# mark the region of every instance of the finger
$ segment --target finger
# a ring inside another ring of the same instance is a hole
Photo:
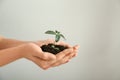
[[[74,50],[73,52],[75,54],[71,57],[76,57],[78,54],[78,50]]]
[[[72,51],[73,53],[73,48],[68,48],[70,49],[67,49],[57,54],[56,53],[56,58],[57,60],[61,60],[63,58],[67,55],[71,53]]]
[[[77,50],[72,50],[74,51],[69,54],[65,55],[65,57],[60,60],[59,60],[53,64],[52,65],[53,67],[58,66],[62,64],[68,63],[70,60],[71,59],[77,55]]]
[[[52,64],[53,67],[58,66],[62,64],[64,64],[70,61],[70,58],[71,60],[76,53],[72,53],[74,52],[71,53],[67,55],[62,59],[57,61],[56,63]]]
[[[72,47],[76,50],[79,50],[77,49],[81,46],[78,45],[76,45]]]
[[[61,62],[53,64],[52,67],[61,66],[59,65],[65,64],[71,61],[69,60],[65,61],[64,61],[60,63]]]
[[[78,50],[80,46],[78,45],[76,45],[72,48],[74,49],[74,53],[76,53],[73,57],[77,56],[78,54]]]
[[[70,61],[69,57],[65,57],[67,58],[60,60],[50,66],[54,67],[64,64]]]
[[[48,68],[52,67],[52,64],[56,63],[56,60],[52,60],[54,61],[48,61],[47,64],[46,68]]]

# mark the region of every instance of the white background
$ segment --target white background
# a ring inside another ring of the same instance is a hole
[[[35,40],[46,39],[51,37],[54,38],[52,36],[46,35],[43,33],[47,30],[58,30],[60,31],[66,36],[67,40],[66,42],[72,45],[78,44],[81,46],[79,50],[78,56],[72,60],[67,64],[54,68],[45,71],[43,70],[33,63],[25,59],[21,59],[14,62],[3,67],[0,67],[0,80],[120,80],[120,0],[0,0],[0,34],[6,37],[11,38],[23,40]]]

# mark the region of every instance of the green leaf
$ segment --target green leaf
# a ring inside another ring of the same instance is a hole
[[[60,34],[60,32],[56,30],[55,31],[56,34]]]
[[[55,35],[57,34],[53,31],[49,30],[44,33],[49,34]]]
[[[60,39],[60,35],[56,35],[55,38],[55,40],[57,43]]]
[[[59,31],[55,30],[56,31],[49,30],[44,33],[48,34],[55,35],[55,42],[58,42],[59,41],[61,37],[66,40],[66,39],[62,34],[61,35]]]
[[[66,39],[61,33],[60,35],[61,37],[66,40]]]

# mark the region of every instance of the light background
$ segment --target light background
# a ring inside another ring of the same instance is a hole
[[[66,42],[72,45],[78,44],[81,46],[79,50],[78,56],[72,60],[67,64],[54,68],[45,71],[39,68],[38,66],[31,62],[25,59],[21,59],[14,62],[3,67],[0,67],[0,80],[120,80],[120,0],[0,0],[0,34],[9,38],[11,38],[23,40],[33,40],[46,39],[52,37],[47,35],[43,34],[47,30],[58,30],[62,32],[66,36],[67,40]]]

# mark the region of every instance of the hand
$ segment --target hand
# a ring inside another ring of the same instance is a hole
[[[74,46],[73,47],[66,43],[62,41],[60,41],[57,43],[55,44],[66,46],[69,48],[55,55],[56,56],[56,60],[50,61],[43,61],[44,64],[48,64],[46,65],[46,69],[50,68],[51,67],[60,66],[58,65],[64,64],[70,61],[70,59],[71,59],[77,55],[78,50],[79,46],[78,45]],[[55,41],[53,40],[46,40],[41,43],[45,44],[52,43]],[[40,41],[41,42],[36,42],[39,44],[42,42]]]
[[[59,42],[58,44],[63,45],[68,47],[69,48],[57,54],[56,55],[56,61],[53,61],[55,62],[51,64],[47,67],[45,68],[47,69],[51,67],[55,67],[66,63],[70,61],[73,57],[77,56],[79,46],[77,45],[76,45],[72,47],[69,45],[63,42]]]
[[[39,46],[33,43],[26,43],[28,44],[24,44],[19,46],[20,50],[20,53],[22,53],[22,57],[23,57],[32,61],[37,64],[37,65],[43,69],[46,69],[46,66],[48,66],[47,62],[49,62],[55,60],[56,60],[56,56],[52,54],[47,52],[43,52]]]

